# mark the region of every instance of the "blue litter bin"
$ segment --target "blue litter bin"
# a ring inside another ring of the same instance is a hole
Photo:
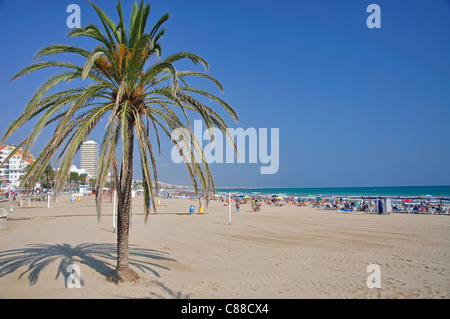
[[[194,205],[190,205],[190,210],[189,211],[190,213],[194,213]]]
[[[382,200],[378,200],[378,212],[379,214],[383,214],[385,213],[384,210],[384,204]]]

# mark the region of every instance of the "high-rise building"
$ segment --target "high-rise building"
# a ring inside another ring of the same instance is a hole
[[[98,145],[95,141],[89,140],[84,142],[83,142],[81,146],[81,169],[84,169],[90,176],[95,177],[97,176],[98,160]]]

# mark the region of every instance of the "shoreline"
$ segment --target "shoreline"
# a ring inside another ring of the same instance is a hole
[[[255,187],[254,188],[248,187],[230,187],[224,188],[218,187],[215,191],[220,192],[224,190],[228,191],[231,190],[235,192],[245,192],[249,193],[254,192],[260,192],[268,195],[273,190],[277,192],[281,191],[285,194],[291,196],[307,196],[311,195],[322,196],[334,196],[339,197],[352,196],[367,197],[371,196],[376,197],[382,196],[389,197],[422,197],[429,196],[450,198],[450,186],[446,185],[441,185],[439,186],[401,186],[353,187],[325,187],[305,188],[269,187],[265,188]],[[404,192],[400,193],[399,189],[403,189],[416,190],[408,194]],[[444,192],[435,193],[435,188],[443,189]]]

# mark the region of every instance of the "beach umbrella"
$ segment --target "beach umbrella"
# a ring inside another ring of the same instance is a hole
[[[283,198],[282,198],[278,196],[279,197],[275,197],[276,200],[283,200]]]
[[[414,200],[410,199],[405,199],[404,202],[411,202]]]
[[[245,199],[250,198],[251,197],[247,195],[242,198]]]

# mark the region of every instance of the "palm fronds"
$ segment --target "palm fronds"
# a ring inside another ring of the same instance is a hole
[[[36,60],[65,53],[74,54],[84,59],[84,64],[80,65],[62,61],[38,61],[20,71],[10,80],[14,81],[30,73],[47,68],[64,69],[42,84],[30,99],[21,115],[11,123],[1,141],[5,141],[16,131],[30,121],[34,121],[34,127],[20,145],[29,151],[41,132],[48,127],[55,131],[24,177],[22,184],[28,181],[33,182],[53,159],[61,163],[56,176],[55,187],[62,188],[66,179],[72,162],[81,145],[90,135],[102,119],[108,120],[101,144],[96,183],[97,216],[101,215],[101,192],[111,171],[116,185],[123,194],[125,185],[121,177],[124,171],[131,169],[130,156],[136,139],[140,157],[144,189],[145,215],[156,209],[154,197],[158,182],[156,154],[152,139],[156,139],[159,156],[161,154],[160,139],[164,134],[170,138],[173,131],[180,128],[186,130],[186,148],[189,152],[183,155],[195,192],[201,187],[205,194],[215,187],[212,174],[192,131],[190,113],[198,114],[209,128],[216,127],[229,136],[226,123],[211,106],[205,104],[202,99],[215,103],[225,110],[233,120],[238,121],[238,116],[234,109],[220,97],[210,92],[189,85],[189,78],[201,78],[210,81],[223,93],[223,88],[220,82],[207,73],[209,66],[206,60],[191,52],[183,51],[161,58],[161,39],[165,32],[162,27],[171,15],[165,14],[146,32],[150,6],[142,1],[133,5],[128,29],[125,28],[122,6],[119,0],[117,7],[119,19],[117,24],[98,7],[91,3],[101,22],[103,31],[93,24],[70,31],[70,37],[90,37],[99,43],[94,49],[88,50],[71,45],[61,44],[50,45],[38,51],[35,55]],[[203,67],[204,71],[177,70],[175,63],[184,59]],[[81,80],[82,86],[57,90],[60,86],[74,80]],[[200,153],[201,161],[192,160]],[[118,153],[122,153],[122,159],[118,158]]]

